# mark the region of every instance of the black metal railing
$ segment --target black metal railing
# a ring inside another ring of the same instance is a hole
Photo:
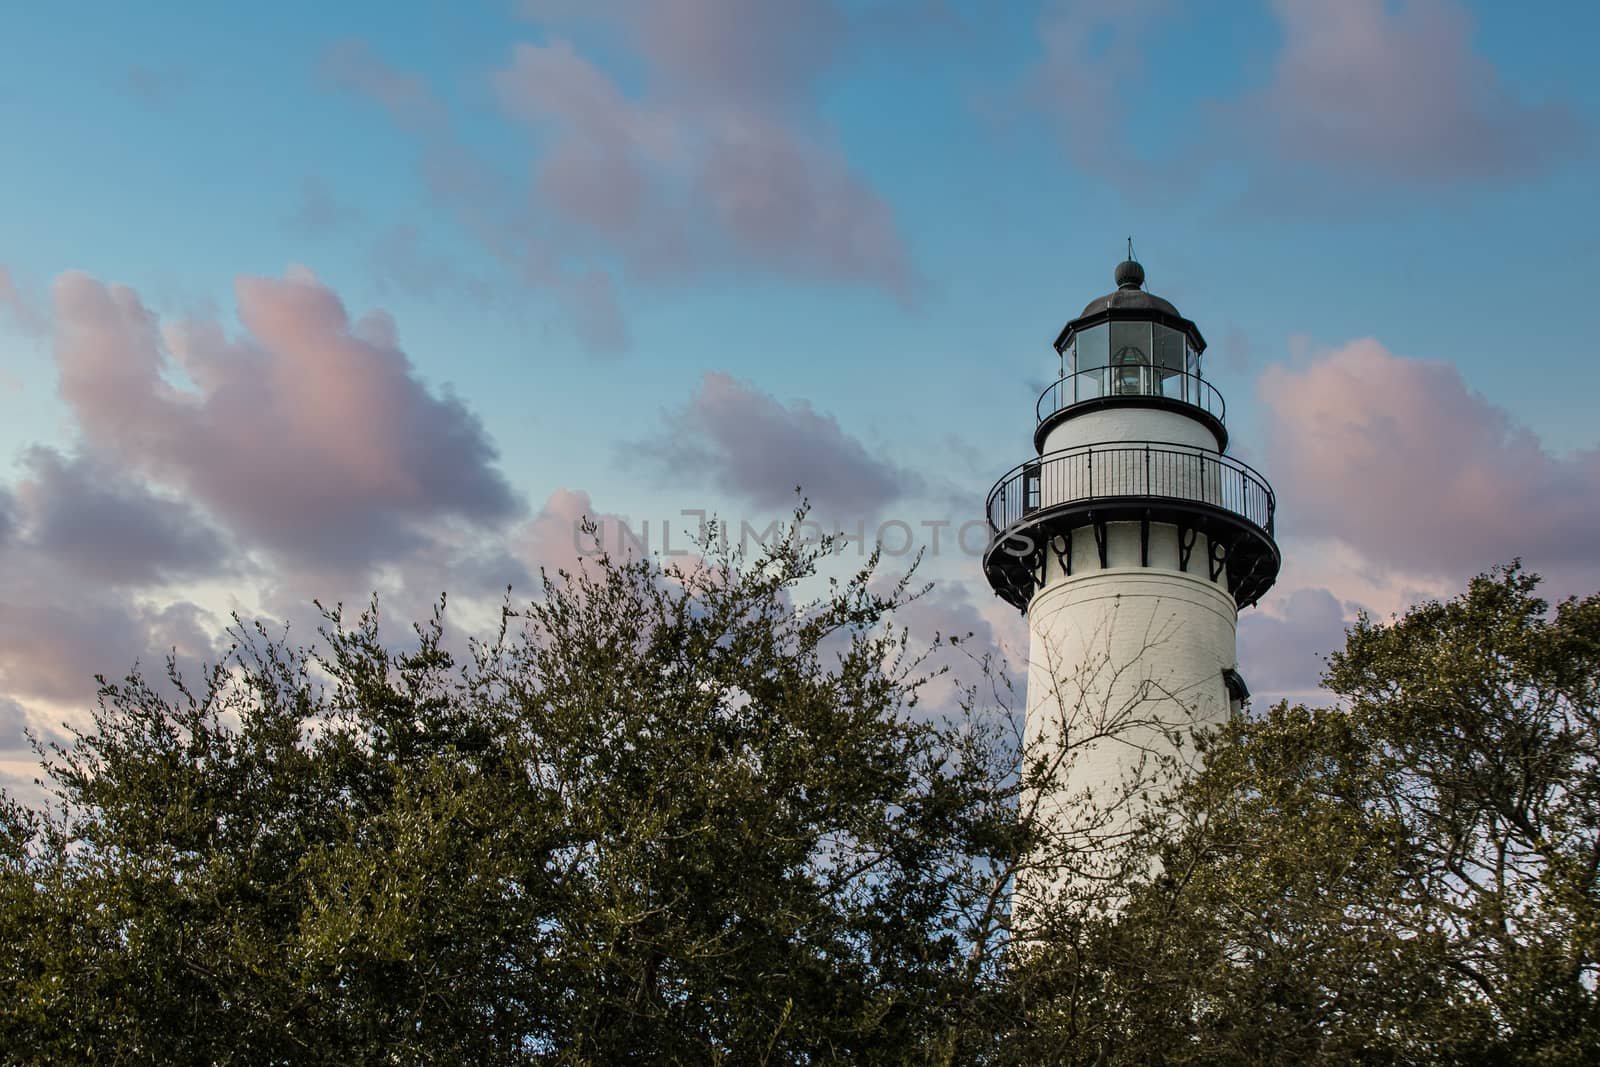
[[[1197,374],[1143,364],[1088,368],[1063,377],[1044,390],[1035,406],[1039,423],[1059,412],[1078,404],[1109,397],[1128,396],[1162,397],[1199,407],[1220,422],[1224,421],[1225,404],[1219,391]]]
[[[997,482],[988,497],[986,511],[992,537],[1023,526],[1032,516],[1075,504],[1131,498],[1202,504],[1231,513],[1273,535],[1275,496],[1270,486],[1257,471],[1236,459],[1195,447],[1157,442],[1111,442],[1048,453],[1015,467]]]

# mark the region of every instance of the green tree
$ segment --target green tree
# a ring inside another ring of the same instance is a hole
[[[0,1056],[5,1062],[318,1063],[680,1063],[969,1062],[978,1056],[1004,936],[1006,871],[1018,839],[1004,730],[978,722],[932,723],[916,707],[930,672],[889,616],[915,593],[903,582],[884,591],[868,569],[822,586],[816,570],[833,546],[804,544],[797,525],[754,561],[724,546],[691,568],[613,559],[545,584],[544,596],[459,660],[447,651],[441,608],[403,652],[381,640],[376,605],[351,622],[335,609],[310,650],[248,630],[203,685],[104,684],[92,725],[49,754],[47,773],[61,803],[41,814],[7,801],[0,816]]]
[[[1342,706],[1320,710],[1279,706],[1261,719],[1237,722],[1210,744],[1205,768],[1148,823],[1144,844],[1158,873],[1130,880],[1127,907],[1111,917],[1065,915],[1016,969],[1013,986],[1022,1023],[1008,1038],[1014,1059],[1035,1063],[1573,1063],[1595,1058],[1600,1047],[1600,879],[1600,596],[1568,600],[1551,612],[1536,594],[1537,579],[1514,566],[1475,579],[1464,594],[1448,602],[1424,604],[1385,624],[1362,616],[1324,678]]]

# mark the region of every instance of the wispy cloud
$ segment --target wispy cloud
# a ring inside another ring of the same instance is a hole
[[[406,126],[421,130],[437,129],[447,121],[446,109],[425,80],[393,66],[385,61],[363,39],[349,38],[339,42],[324,53],[319,68],[322,77],[332,85],[367,96],[384,106],[395,120]]]
[[[1528,102],[1503,81],[1491,61],[1474,50],[1472,20],[1464,8],[1450,0],[1339,0],[1273,0],[1284,38],[1271,83],[1224,108],[1225,122],[1233,140],[1275,162],[1297,168],[1328,168],[1354,175],[1428,184],[1513,177],[1539,172],[1571,156],[1588,135],[1564,102]]]
[[[1040,58],[1019,81],[1020,99],[1054,124],[1066,155],[1085,173],[1114,177],[1124,194],[1157,185],[1170,194],[1191,196],[1209,187],[1209,179],[1243,180],[1248,206],[1294,214],[1343,208],[1382,209],[1392,204],[1392,194],[1475,183],[1517,180],[1544,173],[1585,153],[1593,141],[1593,128],[1563,100],[1527,99],[1475,45],[1473,19],[1457,0],[1271,0],[1270,9],[1281,32],[1264,84],[1221,99],[1187,101],[1189,136],[1168,136],[1145,158],[1130,135],[1152,107],[1173,119],[1172,100],[1154,100],[1145,90],[1146,74],[1183,19],[1196,17],[1197,6],[1173,0],[1046,0],[1039,21]],[[1228,57],[1248,69],[1251,56]]]
[[[675,286],[708,273],[752,270],[783,278],[875,288],[904,305],[917,301],[925,286],[889,201],[838,145],[820,107],[821,79],[860,32],[889,25],[880,19],[854,21],[832,3],[796,5],[768,0],[665,0],[651,4],[529,3],[524,12],[539,23],[545,39],[518,43],[491,79],[503,113],[528,131],[532,180],[500,173],[451,135],[447,111],[424,82],[389,65],[358,41],[339,46],[323,62],[330,84],[371,97],[424,139],[422,170],[431,190],[465,227],[530,286],[558,300],[586,348],[612,353],[630,344],[620,293],[625,286]],[[578,30],[605,37],[640,65],[644,77],[626,84],[565,34]]]

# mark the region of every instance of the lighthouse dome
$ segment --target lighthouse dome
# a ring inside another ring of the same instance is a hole
[[[1113,321],[1143,321],[1160,324],[1180,332],[1184,335],[1192,352],[1198,355],[1206,348],[1204,339],[1195,323],[1185,318],[1171,302],[1144,289],[1145,273],[1142,264],[1130,259],[1119,264],[1113,273],[1117,289],[1089,302],[1078,316],[1069,321],[1058,336],[1055,347],[1060,351],[1068,347],[1076,334],[1097,325]]]

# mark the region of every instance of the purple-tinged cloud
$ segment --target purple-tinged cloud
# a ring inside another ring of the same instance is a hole
[[[1279,493],[1283,528],[1298,534],[1339,538],[1377,566],[1461,579],[1518,556],[1535,569],[1563,575],[1600,577],[1600,562],[1593,553],[1595,531],[1600,528],[1600,450],[1558,456],[1545,451],[1532,431],[1467,387],[1457,370],[1446,362],[1397,358],[1376,341],[1366,338],[1327,353],[1299,370],[1270,367],[1259,384],[1267,409],[1271,479]]]
[[[669,98],[686,98],[700,106],[718,106],[729,98],[746,100],[765,109],[803,107],[803,98],[836,58],[850,30],[849,18],[834,0],[797,4],[779,0],[665,0],[647,5],[620,0],[528,0],[521,7],[527,16],[548,26],[583,21],[603,23],[622,35],[629,45],[646,59]]]
[[[29,558],[14,556],[0,564],[0,696],[30,701],[85,702],[96,692],[95,674],[119,679],[137,664],[151,677],[161,677],[167,655],[176,655],[187,674],[215,658],[215,648],[205,612],[184,601],[157,607],[109,593],[63,569],[33,566]]]
[[[21,750],[28,750],[29,744],[25,731],[30,725],[25,709],[16,701],[0,696],[0,754],[13,754]]]
[[[322,64],[330,84],[374,99],[424,139],[421,167],[430,190],[469,232],[529,285],[557,297],[586,349],[610,353],[628,345],[628,330],[616,294],[621,282],[673,285],[706,273],[751,270],[823,282],[874,286],[909,305],[925,289],[890,206],[831,138],[819,104],[820,77],[857,27],[833,5],[795,5],[767,0],[664,0],[661,4],[558,3],[527,4],[546,29],[542,42],[518,44],[492,81],[505,112],[531,129],[537,149],[531,183],[516,175],[517,195],[505,197],[507,178],[451,134],[448,113],[423,80],[388,65],[361,42],[346,42],[329,53]],[[625,84],[555,32],[573,22],[597,28],[644,69],[640,82]]]
[[[804,399],[788,404],[720,372],[707,373],[686,406],[668,414],[666,432],[629,452],[675,482],[705,484],[761,507],[788,510],[796,503],[796,486],[812,501],[818,520],[846,522],[880,514],[885,506],[921,487],[919,478],[871,454],[861,442],[844,431],[832,416],[818,412]]]
[[[1346,614],[1343,604],[1325,588],[1303,588],[1273,599],[1273,612],[1258,609],[1245,612],[1239,618],[1238,649],[1241,672],[1252,691],[1252,703],[1258,710],[1284,699],[1315,702],[1328,655],[1343,648],[1345,641]]]
[[[631,273],[657,279],[724,265],[750,265],[796,276],[873,283],[907,300],[919,285],[890,208],[837,151],[799,130],[801,123],[760,96],[709,90],[747,79],[748,71],[720,67],[690,68],[676,49],[667,50],[667,88],[657,95],[633,97],[565,41],[516,46],[511,65],[495,79],[506,110],[550,136],[549,147],[535,168],[534,205],[560,223],[562,247],[601,247],[620,256]],[[713,22],[717,4],[679,4],[681,18]],[[685,29],[680,25],[673,35],[686,49]]]
[[[1284,38],[1270,85],[1230,106],[1227,119],[1238,137],[1287,164],[1422,182],[1503,177],[1537,172],[1575,151],[1587,135],[1573,113],[1560,103],[1526,101],[1503,82],[1491,63],[1473,50],[1471,18],[1462,6],[1449,0],[1338,0],[1273,0]]]
[[[225,569],[227,548],[219,533],[185,501],[157,495],[138,480],[106,459],[83,455],[67,457],[48,447],[34,446],[24,454],[24,476],[14,491],[22,543],[81,575],[115,585],[150,585],[179,578],[212,575]]]
[[[64,274],[54,286],[61,391],[90,446],[190,498],[225,524],[239,540],[264,547],[289,563],[314,568],[355,569],[402,554],[428,541],[424,529],[451,522],[492,527],[516,515],[521,505],[495,465],[496,451],[477,418],[451,395],[437,396],[417,379],[388,315],[375,311],[352,323],[337,295],[304,271],[280,280],[244,277],[235,284],[243,335],[231,339],[215,321],[189,320],[162,325],[130,288],[106,285],[84,274]],[[176,364],[195,387],[178,388],[167,381]]]
[[[1096,173],[1114,173],[1123,178],[1143,170],[1134,164],[1124,131],[1129,88],[1142,83],[1151,28],[1173,9],[1172,0],[1046,0],[1039,17],[1038,31],[1042,54],[1037,64],[1024,74],[1020,88],[1026,105],[1044,112],[1056,125],[1064,147],[1076,164]]]

